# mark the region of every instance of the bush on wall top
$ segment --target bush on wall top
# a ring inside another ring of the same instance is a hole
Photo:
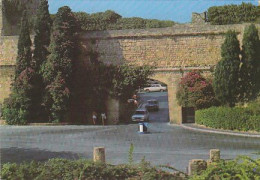
[[[242,3],[241,5],[237,5],[231,4],[233,5],[216,6],[210,7],[208,10],[208,19],[211,24],[216,25],[232,24],[236,24],[246,22],[255,22],[260,16],[260,8],[257,6],[253,5],[250,3]]]

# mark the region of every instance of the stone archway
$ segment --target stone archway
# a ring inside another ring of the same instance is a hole
[[[169,117],[170,123],[175,124],[181,124],[182,122],[182,113],[181,108],[178,104],[176,99],[176,95],[177,87],[179,80],[182,76],[182,75],[178,69],[178,71],[168,70],[156,69],[153,75],[152,74],[149,78],[156,80],[157,80],[166,84],[167,84],[168,90],[168,99],[169,113]]]

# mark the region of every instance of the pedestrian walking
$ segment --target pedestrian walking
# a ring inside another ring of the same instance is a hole
[[[97,119],[97,113],[95,111],[92,113],[92,117],[93,123],[95,126]]]
[[[103,126],[104,126],[107,118],[105,113],[101,113],[101,117]]]

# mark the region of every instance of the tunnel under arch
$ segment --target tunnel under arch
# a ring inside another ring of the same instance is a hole
[[[154,71],[154,73],[148,78],[153,79],[163,83],[167,85],[168,93],[168,99],[169,115],[169,119],[170,123],[175,124],[181,124],[182,122],[182,115],[181,106],[178,105],[176,97],[176,93],[179,80],[182,76],[182,72],[181,74],[180,71],[174,71],[160,70],[158,69]]]

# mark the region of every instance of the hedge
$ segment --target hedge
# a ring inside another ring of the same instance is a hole
[[[246,22],[256,22],[257,20],[260,16],[260,8],[257,6],[253,5],[250,3],[243,3],[240,5],[233,5],[235,4],[220,6],[214,6],[209,8],[208,11],[208,21],[212,24],[216,25],[233,24],[241,23]]]
[[[253,111],[253,109],[249,107],[246,108],[242,107],[236,107],[232,108],[228,107],[212,107],[210,108],[201,110],[197,110],[195,113],[195,120],[197,124],[199,124],[218,129],[236,130],[243,131],[247,131],[251,130],[260,132],[260,114],[257,112]]]
[[[55,159],[51,159],[46,162],[25,162],[21,164],[12,163],[8,163],[4,164],[1,170],[1,178],[7,180],[19,179],[42,180],[68,180],[79,179],[84,180],[88,179],[103,180],[107,180],[114,179],[112,180],[135,179],[162,179],[173,180],[178,179],[181,174],[174,174],[167,172],[163,171],[152,166],[148,162],[144,161],[136,165],[112,165],[101,163],[95,163],[91,161],[82,159],[78,160]]]
[[[175,22],[168,20],[146,19],[145,19],[138,17],[124,18],[119,14],[113,11],[109,10],[106,11],[97,13],[89,14],[85,12],[75,12],[74,14],[79,24],[81,30],[86,31],[108,30],[113,30],[134,29],[138,29],[155,28],[172,27],[175,23]],[[52,15],[53,19],[56,15]]]

